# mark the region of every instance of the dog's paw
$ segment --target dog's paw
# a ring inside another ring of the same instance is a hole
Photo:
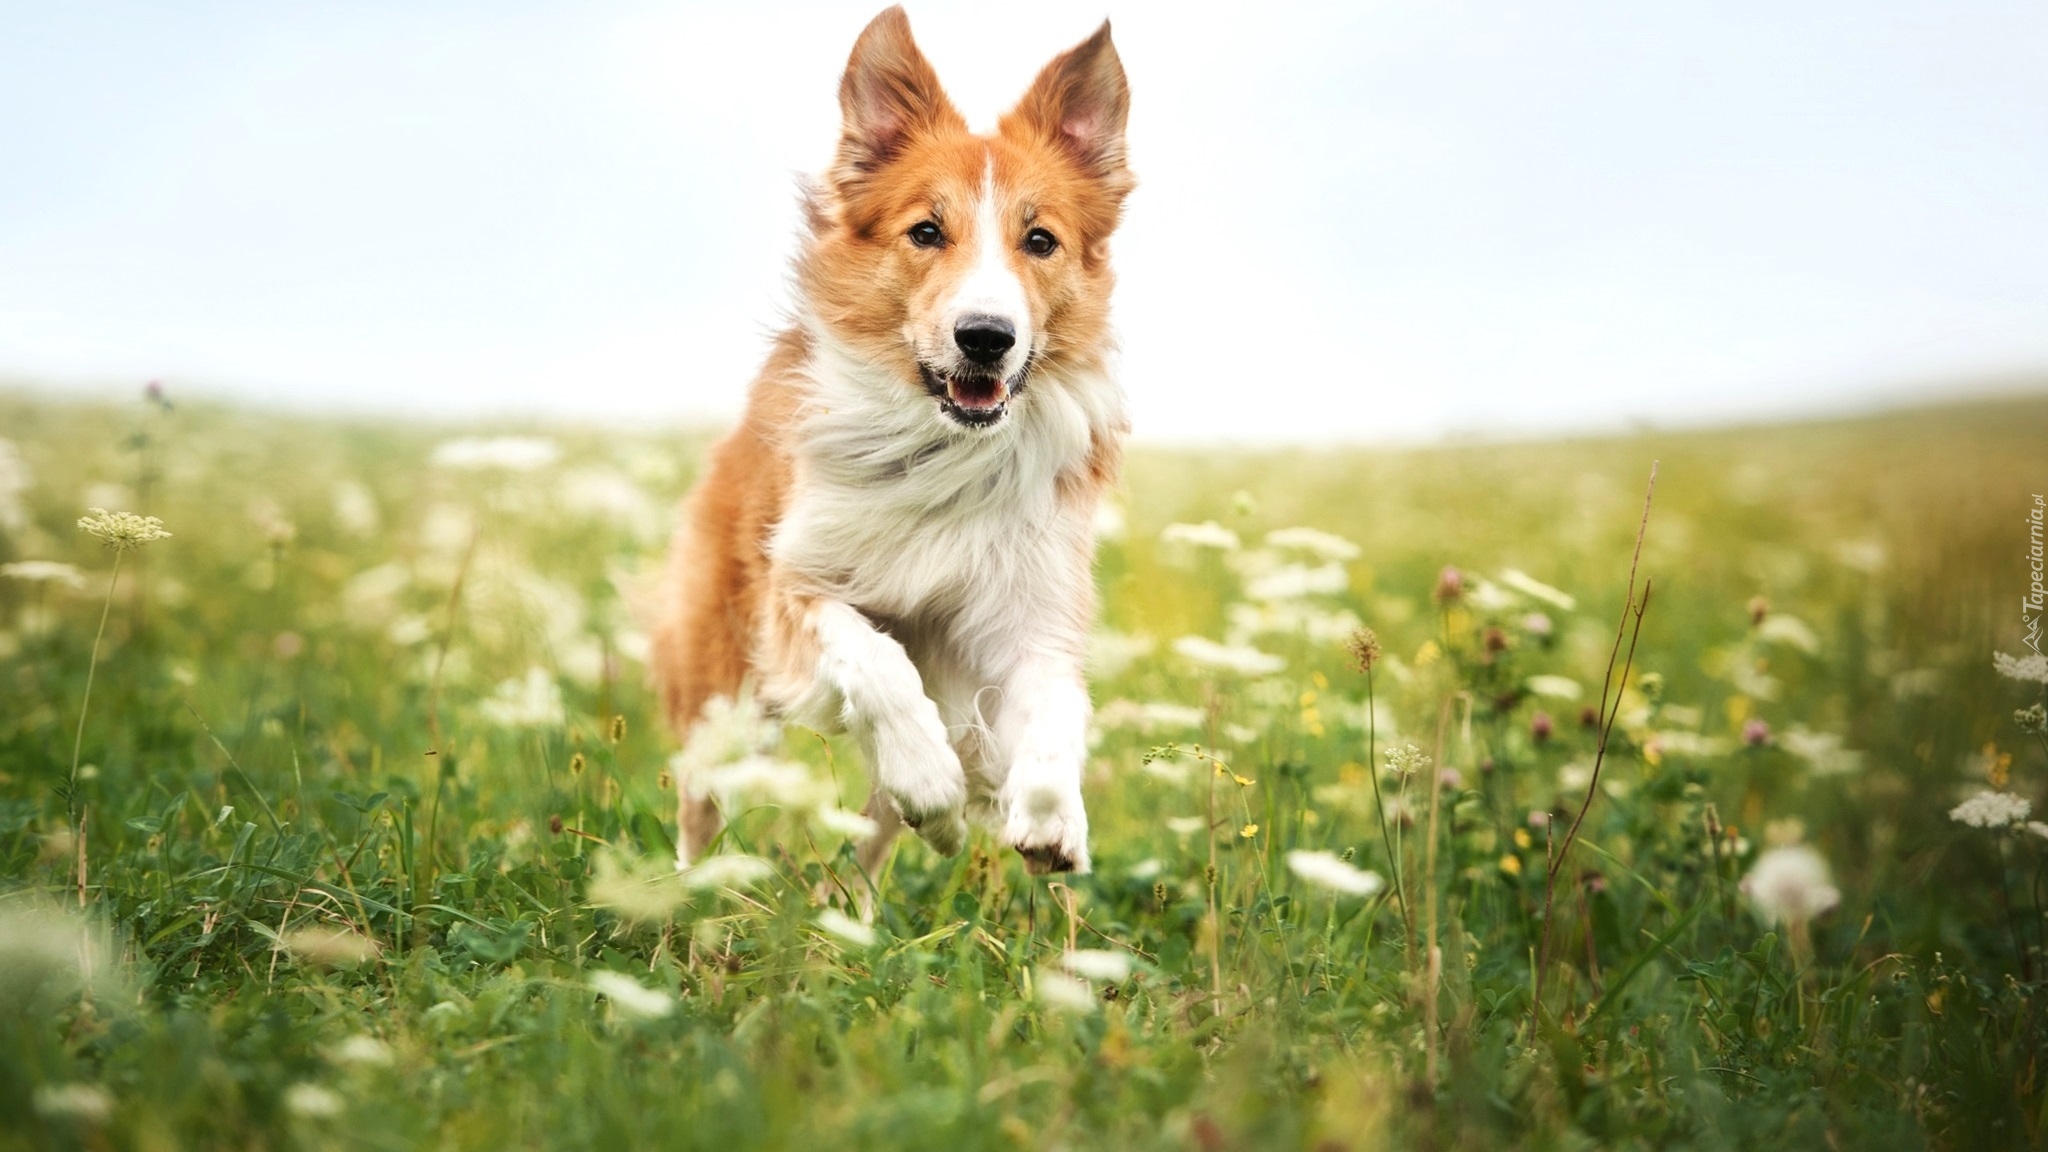
[[[1076,786],[1045,778],[1045,774],[1017,770],[1003,791],[1004,819],[1001,842],[1018,850],[1031,874],[1064,872],[1087,873],[1091,867],[1088,849],[1088,821],[1081,797]]]
[[[967,795],[966,780],[957,753],[946,741],[935,715],[929,726],[907,727],[877,745],[879,783],[901,815],[904,824],[944,856],[956,855],[964,846],[968,829],[965,813]]]

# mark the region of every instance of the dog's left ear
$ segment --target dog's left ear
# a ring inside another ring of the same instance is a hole
[[[1106,20],[1094,34],[1044,67],[1014,110],[1003,118],[1002,128],[1007,131],[1016,126],[1028,128],[1067,151],[1088,173],[1101,179],[1125,175],[1125,130],[1129,101],[1126,77],[1111,38],[1110,24]]]

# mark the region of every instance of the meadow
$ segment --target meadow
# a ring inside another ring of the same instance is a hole
[[[0,1148],[1273,1148],[2023,1148],[2048,1142],[2048,825],[2028,822],[2048,783],[2047,663],[2021,659],[2030,509],[2048,486],[2048,398],[2006,399],[1791,426],[1391,450],[1137,451],[1100,530],[1101,625],[1091,657],[1097,736],[1087,780],[1095,872],[1034,879],[982,832],[952,860],[904,838],[882,871],[872,924],[856,911],[864,770],[843,739],[765,727],[739,701],[687,753],[732,817],[718,855],[679,876],[672,866],[675,740],[652,707],[634,605],[707,440],[700,434],[347,422],[167,400],[85,404],[0,392]],[[166,539],[108,517],[77,527],[93,507],[159,517]],[[1631,572],[1653,460],[1656,492]]]

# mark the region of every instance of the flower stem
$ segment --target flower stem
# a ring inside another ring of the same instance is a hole
[[[83,868],[84,852],[83,837],[84,831],[78,789],[78,774],[82,750],[82,742],[96,670],[97,656],[107,623],[125,549],[117,549],[102,613],[89,659],[88,672],[74,743],[74,751],[68,775],[67,799],[69,820],[74,837],[78,840],[80,865],[79,886],[81,903],[84,895],[84,877]]]

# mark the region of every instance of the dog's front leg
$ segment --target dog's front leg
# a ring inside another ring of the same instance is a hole
[[[961,763],[935,705],[925,692],[920,674],[900,643],[875,628],[857,609],[832,599],[788,598],[775,615],[770,643],[775,650],[770,691],[791,718],[821,727],[843,727],[858,740],[881,790],[894,802],[905,823],[942,854],[953,855],[964,845],[966,785]]]
[[[1003,686],[998,722],[999,745],[1010,767],[1001,789],[1002,841],[1020,851],[1030,872],[1089,872],[1088,823],[1081,792],[1090,706],[1080,669],[1073,660],[1035,655],[1022,661]]]

